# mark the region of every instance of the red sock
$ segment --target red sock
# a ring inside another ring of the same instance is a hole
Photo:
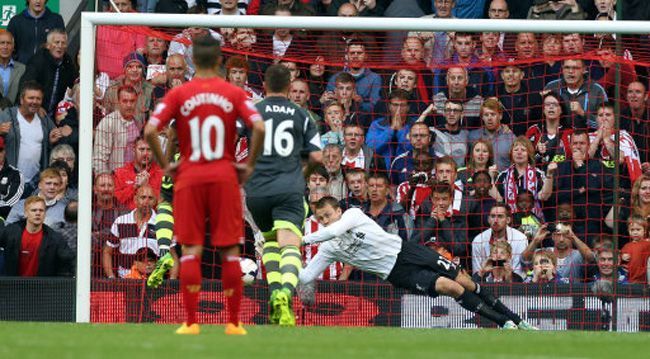
[[[240,264],[240,260],[238,256],[227,256],[222,263],[222,281],[223,289],[227,299],[228,310],[229,314],[229,322],[239,326],[239,314],[243,289],[241,276],[242,276]]]
[[[188,326],[196,323],[196,314],[198,302],[198,299],[201,287],[201,279],[200,260],[194,255],[186,255],[181,257],[180,262],[180,281],[183,301],[187,316],[186,322]]]

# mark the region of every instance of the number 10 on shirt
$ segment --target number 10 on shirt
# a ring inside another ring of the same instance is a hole
[[[199,161],[203,157],[206,161],[222,159],[224,152],[224,141],[225,127],[221,118],[216,115],[209,115],[202,123],[198,116],[193,118],[188,122],[190,127],[192,153],[189,160],[193,162]],[[212,132],[215,131],[215,144],[212,143]]]

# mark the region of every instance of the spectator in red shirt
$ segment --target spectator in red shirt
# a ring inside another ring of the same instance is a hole
[[[134,160],[115,170],[114,174],[115,184],[115,196],[119,203],[123,204],[129,209],[135,209],[134,196],[137,189],[144,185],[148,185],[153,188],[156,196],[159,196],[163,173],[160,167],[156,163],[152,162],[152,153],[150,148],[144,138],[140,137],[135,141],[134,152]]]
[[[650,241],[648,238],[648,223],[645,217],[638,214],[632,214],[627,221],[628,232],[631,241],[624,245],[621,251],[621,255],[622,265],[628,270],[628,279],[630,283],[647,283],[647,263],[650,256]]]
[[[4,248],[5,264],[4,268],[0,268],[0,273],[9,276],[23,276],[27,277],[40,276],[72,276],[73,272],[74,254],[60,234],[45,224],[46,210],[45,200],[37,196],[31,196],[25,200],[24,211],[25,219],[7,226],[0,233],[0,248]]]

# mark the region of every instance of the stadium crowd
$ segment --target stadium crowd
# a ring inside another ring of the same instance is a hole
[[[103,25],[97,29],[94,127],[92,241],[93,276],[144,279],[161,253],[160,237],[171,239],[171,214],[157,215],[156,208],[168,185],[141,132],[155,105],[171,89],[193,77],[192,38],[208,34],[222,41],[225,58],[224,77],[258,101],[264,97],[262,79],[264,69],[274,62],[288,67],[293,76],[288,98],[307,110],[322,134],[323,164],[305,168],[305,199],[311,207],[327,194],[340,200],[342,209],[359,207],[388,232],[398,234],[403,240],[427,244],[471,271],[475,279],[485,282],[573,283],[603,280],[624,283],[648,283],[650,192],[650,116],[648,108],[648,70],[642,63],[650,57],[650,39],[647,35],[617,39],[611,35],[432,32],[313,32],[285,29],[220,28],[157,29]],[[27,9],[11,18],[6,31],[0,31],[0,215],[5,225],[0,234],[0,274],[27,276],[72,275],[75,269],[79,124],[78,108],[79,94],[78,56],[70,55],[62,17],[46,8],[47,1],[27,0]],[[320,0],[113,0],[102,8],[109,12],[158,12],[227,15],[390,17],[590,20],[617,21],[616,0]],[[321,277],[326,280],[376,280],[349,267],[335,263]],[[643,1],[625,1],[622,19],[650,20],[650,5]],[[241,132],[237,149],[238,162],[247,158],[247,135]],[[249,221],[247,253],[254,256],[255,225]],[[312,214],[305,220],[305,235],[322,228]],[[175,152],[172,131],[160,134],[171,156]],[[302,248],[305,263],[319,250],[317,244]],[[204,269],[204,277],[216,277],[215,268]],[[617,56],[617,40],[623,47]]]

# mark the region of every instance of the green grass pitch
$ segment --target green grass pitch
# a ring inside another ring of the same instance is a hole
[[[223,326],[203,325],[199,336],[180,336],[173,334],[175,326],[148,324],[108,324],[34,323],[0,322],[0,358],[12,359],[43,358],[49,359],[70,358],[176,358],[185,359],[208,358],[283,358],[330,359],[353,358],[455,358],[609,358],[614,359],[647,357],[650,333],[623,334],[619,333],[569,331],[539,332],[505,331],[493,329],[471,330],[375,328],[308,327],[284,328],[268,326],[246,326],[249,333],[246,337],[232,337],[223,335]]]

